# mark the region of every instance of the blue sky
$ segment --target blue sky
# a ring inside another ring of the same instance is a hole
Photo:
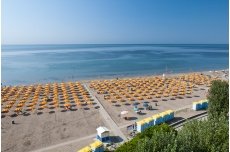
[[[154,43],[228,43],[228,0],[2,0],[2,44],[61,44],[75,43],[77,44],[86,43]]]

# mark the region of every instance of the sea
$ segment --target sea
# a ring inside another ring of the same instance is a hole
[[[1,79],[2,85],[25,85],[43,83],[89,80],[93,79],[127,77],[149,75],[156,75],[166,73],[176,73],[206,71],[228,69],[229,63],[229,44],[65,44],[59,45],[1,45]]]

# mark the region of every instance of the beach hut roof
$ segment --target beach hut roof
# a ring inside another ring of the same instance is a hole
[[[101,134],[105,132],[109,132],[109,130],[105,127],[99,126],[101,127],[99,127],[96,129],[99,135],[100,134]]]
[[[160,118],[162,116],[158,114],[155,114],[154,117],[156,118]]]
[[[90,147],[88,146],[87,146],[83,148],[78,151],[79,152],[91,152],[92,151]]]
[[[149,122],[153,119],[150,117],[143,119],[146,121],[144,122]]]
[[[209,100],[206,99],[202,99],[204,100],[200,100],[200,102],[207,102]]]
[[[103,144],[101,141],[97,140],[91,144],[90,145],[91,148],[94,149],[95,149],[102,146]]]
[[[145,120],[141,120],[137,122],[136,123],[141,125],[145,123]]]
[[[196,100],[195,102],[193,102],[194,105],[198,103]]]
[[[153,119],[154,119],[158,118],[157,114],[156,114],[151,117]]]
[[[199,100],[201,101],[197,101],[197,104],[201,104],[205,101],[203,100]]]
[[[164,111],[169,114],[175,112],[172,110],[166,110],[168,111]]]
[[[159,115],[163,117],[164,116],[168,114],[165,112],[161,112]]]

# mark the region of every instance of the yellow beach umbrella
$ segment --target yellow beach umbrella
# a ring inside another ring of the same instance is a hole
[[[157,94],[154,96],[157,98],[161,98],[161,95]]]
[[[9,111],[9,109],[4,109],[3,108],[2,113],[8,113]]]
[[[17,108],[13,111],[15,112],[19,112],[23,109],[20,108]]]
[[[152,97],[150,96],[145,97],[148,99],[152,99]]]

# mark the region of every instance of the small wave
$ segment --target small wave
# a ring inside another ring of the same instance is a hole
[[[162,49],[162,47],[141,46],[137,47],[129,46],[131,47],[112,47],[104,48],[106,47],[100,48],[83,48],[77,49],[79,48],[67,49],[63,49],[49,50],[51,49],[43,50],[29,50],[31,51],[25,50],[9,51],[3,50],[2,52],[2,56],[14,56],[25,55],[40,54],[55,53],[55,54],[59,53],[63,53],[80,52],[104,52],[121,51],[131,51],[150,50],[148,51],[154,50],[158,50],[158,51]]]

